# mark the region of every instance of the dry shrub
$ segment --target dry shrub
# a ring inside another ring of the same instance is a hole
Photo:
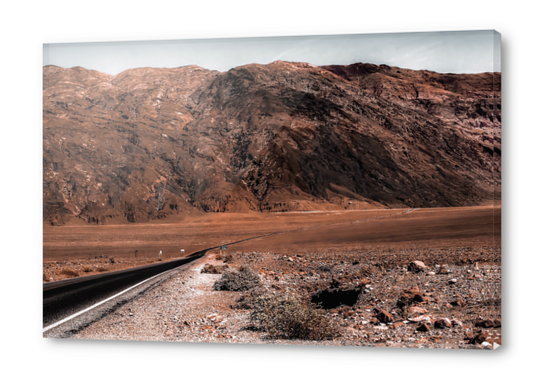
[[[213,289],[217,291],[246,291],[259,285],[260,285],[260,279],[259,275],[254,272],[249,268],[245,266],[241,266],[238,271],[231,270],[229,269],[223,273],[220,279],[213,284]]]
[[[268,295],[266,289],[261,286],[257,286],[249,290],[241,295],[237,300],[236,304],[230,307],[236,309],[247,309],[249,310],[254,308],[254,305],[259,297]]]
[[[263,331],[267,332],[269,338],[274,339],[290,339],[311,340],[315,341],[332,339],[339,336],[337,327],[330,322],[323,310],[306,300],[293,297],[273,295],[259,296],[255,302],[250,317],[251,321],[260,327]]]
[[[49,279],[45,273],[43,273],[43,281],[45,282],[49,282]]]
[[[88,273],[88,272],[92,272],[92,270],[93,272],[92,267],[87,266],[83,268],[83,272]]]
[[[59,274],[62,275],[69,277],[77,277],[80,275],[77,272],[69,269],[64,269],[60,271]]]
[[[110,263],[112,263],[112,264],[116,263],[116,261],[114,257],[110,257],[112,258],[109,258]]]
[[[108,268],[103,266],[101,266],[96,269],[98,272],[103,272],[108,271]]]
[[[223,258],[223,262],[225,263],[229,263],[233,262],[233,256],[232,254],[228,254]]]
[[[217,266],[210,264],[205,264],[201,271],[201,273],[214,274],[221,274],[225,272],[225,270],[229,268],[229,266],[227,265],[223,265]]]

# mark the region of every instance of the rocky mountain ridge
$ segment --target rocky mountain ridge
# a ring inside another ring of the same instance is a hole
[[[52,66],[43,68],[43,170],[44,222],[55,225],[81,220],[90,223],[140,222],[168,218],[172,220],[192,212],[264,212],[335,209],[359,209],[381,207],[425,207],[474,205],[500,199],[500,74],[444,74],[359,63],[347,66],[313,66],[309,64],[277,61],[267,65],[252,64],[221,72],[190,66],[169,69],[147,68],[132,69],[113,76],[78,67],[68,69]]]

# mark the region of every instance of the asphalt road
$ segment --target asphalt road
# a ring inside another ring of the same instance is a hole
[[[215,246],[194,253],[186,257],[171,261],[118,271],[48,283],[43,283],[43,333],[45,337],[67,337],[114,310],[122,304],[129,301],[139,294],[168,278],[168,276],[160,274],[176,269],[202,257],[210,250],[220,247]],[[226,246],[281,233],[272,233],[265,235],[241,240],[225,244]],[[114,301],[107,300],[114,296]]]
[[[137,284],[163,273],[185,265],[205,255],[213,247],[195,253],[187,257],[171,261],[113,272],[43,284],[43,319],[44,335],[55,324],[86,309],[128,289]],[[78,329],[82,325],[76,325],[72,324],[69,329]]]

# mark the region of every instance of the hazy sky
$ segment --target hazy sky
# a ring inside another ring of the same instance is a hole
[[[129,68],[142,67],[176,67],[194,64],[209,69],[225,71],[238,66],[251,63],[260,63],[265,64],[278,60],[306,62],[316,65],[340,64],[344,65],[358,62],[388,65],[414,69],[424,69],[446,73],[463,73],[500,72],[500,35],[493,31],[464,31],[458,32],[371,34],[284,37],[150,41],[44,44],[43,64],[65,67],[79,66],[110,74],[117,74]]]

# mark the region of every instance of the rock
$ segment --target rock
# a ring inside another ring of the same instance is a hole
[[[469,343],[472,344],[482,344],[489,336],[487,332],[485,331],[481,331],[481,332],[477,334],[473,337],[469,339]]]
[[[461,307],[461,308],[465,306],[466,304],[466,302],[460,299],[459,299],[457,300],[456,300],[450,303],[452,306],[457,307]]]
[[[372,324],[378,324],[380,323],[378,319],[375,317],[372,318],[368,321]]]
[[[408,308],[407,307],[406,312],[410,314],[416,314],[418,313],[421,314],[429,312],[425,309],[421,307],[413,306],[412,306]]]
[[[434,322],[434,318],[430,315],[423,315],[413,318],[409,318],[408,321],[415,322],[427,322],[432,323]]]
[[[431,276],[436,275],[436,273],[432,271],[427,273],[429,274],[427,275]]]
[[[422,272],[426,269],[426,267],[424,263],[420,261],[414,261],[408,264],[408,271],[415,273]]]
[[[431,324],[427,322],[423,322],[416,330],[416,331],[423,332],[428,332],[432,330],[432,328]]]
[[[448,269],[444,268],[446,267],[441,267],[438,273],[440,275],[444,275],[442,274],[447,275],[449,273]]]
[[[447,318],[442,318],[434,322],[434,324],[435,328],[440,329],[452,328],[452,324],[450,320]]]
[[[453,327],[463,328],[464,326],[462,322],[458,320],[454,319],[452,319],[451,322]]]
[[[477,321],[475,324],[476,327],[489,328],[494,328],[495,326],[495,322],[492,320],[483,320],[481,321]],[[500,327],[500,322],[499,325]]]
[[[362,288],[350,288],[348,289],[334,288],[333,282],[330,287],[326,289],[317,291],[317,292],[312,294],[311,298],[311,302],[316,304],[320,304],[324,309],[330,309],[338,307],[342,305],[351,306],[355,305],[358,300],[359,296],[362,291]]]
[[[375,309],[375,317],[380,321],[384,323],[388,323],[393,322],[393,316],[389,313],[387,311]]]
[[[401,308],[410,305],[414,303],[418,303],[423,301],[423,296],[418,287],[413,287],[409,289],[405,289],[401,294],[400,297],[397,302],[397,306]]]
[[[458,280],[454,278],[455,279],[450,279],[448,282],[448,284],[452,285],[456,283],[457,283]]]

